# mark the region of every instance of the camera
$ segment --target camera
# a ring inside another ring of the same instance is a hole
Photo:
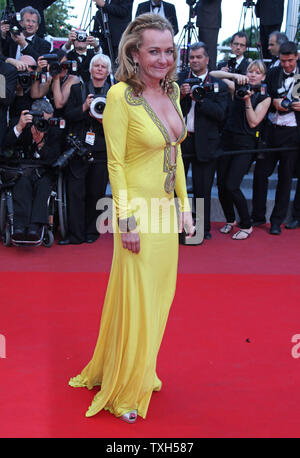
[[[33,81],[41,81],[42,75],[40,72],[32,72],[25,71],[21,72],[18,72],[17,78],[19,83],[24,90],[29,89],[31,86]]]
[[[11,8],[7,8],[2,12],[1,21],[6,24],[10,25],[10,31],[13,35],[17,36],[25,30],[25,28],[21,26],[20,22],[21,20],[21,16],[19,12],[15,13]]]
[[[282,107],[291,111],[292,109],[292,103],[295,102],[299,101],[299,99],[293,98],[295,97],[290,98],[286,96],[284,96],[282,101],[281,104]],[[281,114],[285,114],[285,112],[278,112]]]
[[[66,138],[66,142],[69,147],[52,165],[52,167],[61,169],[65,167],[70,159],[76,155],[81,158],[85,159],[91,162],[94,160],[90,151],[86,147],[82,145],[82,143],[79,138],[71,134]]]
[[[230,56],[227,65],[228,66],[228,70],[230,73],[234,73],[236,65],[236,62],[237,60],[235,56]]]
[[[192,94],[193,98],[197,101],[202,101],[206,94],[214,92],[218,92],[219,87],[218,83],[203,83],[201,79],[195,78],[188,78],[183,81],[183,83],[187,83],[191,86]]]
[[[29,111],[28,114],[30,114],[33,118],[32,123],[36,128],[38,131],[43,133],[47,132],[50,126],[53,126],[58,127],[62,129],[65,128],[65,120],[62,118],[51,118],[48,120],[44,118],[44,116],[43,112],[35,111]]]
[[[236,98],[241,99],[242,99],[247,95],[248,91],[252,91],[255,93],[260,93],[263,95],[267,94],[266,93],[266,85],[264,84],[256,85],[252,85],[248,84],[240,85],[236,84],[235,94]]]
[[[51,76],[55,76],[59,74],[62,70],[66,69],[71,73],[76,73],[77,71],[77,63],[76,61],[68,60],[61,63],[59,62],[58,57],[56,54],[46,54],[42,57],[49,63],[49,72]]]
[[[105,108],[106,102],[106,98],[104,97],[98,96],[94,96],[94,100],[92,102],[90,106],[90,113],[94,118],[98,119],[102,119],[103,117],[103,113]]]
[[[82,30],[78,30],[80,31],[76,31],[76,40],[81,42],[85,42],[87,40],[87,36],[88,36],[87,32]]]

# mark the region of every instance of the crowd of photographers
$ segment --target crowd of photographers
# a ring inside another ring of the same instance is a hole
[[[57,171],[63,169],[66,177],[68,205],[68,235],[57,243],[62,245],[92,243],[100,237],[95,225],[98,217],[97,201],[105,196],[108,178],[105,140],[101,121],[107,91],[114,82],[112,70],[114,46],[108,46],[105,55],[96,33],[89,34],[81,30],[71,30],[67,41],[61,48],[51,51],[51,45],[40,32],[41,16],[39,10],[27,5],[17,15],[9,7],[2,13],[0,72],[5,83],[5,90],[0,99],[0,133],[1,163],[23,168],[13,188],[14,210],[13,236],[15,241],[38,240],[43,227],[48,221],[47,201],[57,176]],[[204,239],[211,239],[210,209],[213,180],[216,174],[220,201],[227,223],[220,229],[223,234],[233,233],[233,239],[242,240],[249,237],[254,227],[266,223],[266,207],[268,179],[278,163],[278,181],[274,207],[271,217],[270,234],[279,235],[288,210],[292,178],[299,176],[299,149],[300,104],[295,91],[300,92],[299,82],[294,75],[299,73],[297,46],[282,33],[274,30],[269,37],[269,50],[273,58],[267,69],[262,60],[251,62],[244,56],[248,45],[247,35],[243,32],[234,33],[230,45],[233,57],[218,64],[215,70],[211,70],[208,46],[200,41],[190,47],[188,69],[178,73],[182,110],[187,126],[188,136],[181,146],[186,173],[192,166],[193,198],[204,198]],[[241,183],[251,164],[255,162],[252,214],[249,214],[247,201],[241,189]],[[291,220],[285,227],[292,229],[300,227],[300,186],[298,181]],[[168,3],[153,0],[152,10],[163,4],[166,12]],[[150,2],[143,2],[139,11],[143,13]],[[126,8],[132,9],[132,0],[125,0]],[[178,21],[172,15],[174,29]],[[103,0],[95,0],[100,8]],[[124,26],[130,21],[129,15]]]

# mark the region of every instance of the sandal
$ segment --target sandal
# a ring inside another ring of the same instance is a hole
[[[252,227],[248,229],[241,229],[235,233],[232,237],[233,240],[244,240],[250,237],[251,232],[252,234],[253,229]]]
[[[227,223],[222,227],[219,229],[221,233],[226,234],[230,233],[231,232],[233,228],[237,223],[235,220],[233,223]]]
[[[121,418],[124,421],[128,423],[135,423],[135,422],[137,418],[137,410],[132,410],[122,415]]]

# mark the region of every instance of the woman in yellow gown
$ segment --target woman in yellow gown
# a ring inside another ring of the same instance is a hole
[[[174,80],[176,65],[176,49],[174,43],[172,26],[164,18],[154,14],[144,14],[135,19],[124,32],[119,48],[119,67],[115,77],[120,81],[109,90],[103,120],[107,149],[109,175],[119,228],[114,233],[114,250],[111,271],[102,314],[99,336],[92,359],[79,375],[69,381],[70,386],[92,388],[98,385],[102,386],[85,415],[89,417],[104,409],[129,422],[134,422],[138,414],[145,419],[152,392],[161,390],[162,383],[156,373],[156,361],[176,287],[178,255],[178,227],[174,202],[174,188],[179,201],[179,230],[186,226],[191,237],[194,229],[187,198],[185,177],[179,144],[185,139],[186,131],[179,104],[179,89]]]

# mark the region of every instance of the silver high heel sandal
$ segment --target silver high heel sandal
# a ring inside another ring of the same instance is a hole
[[[137,418],[137,410],[132,410],[122,415],[121,418],[124,421],[128,423],[135,423],[135,422]]]

